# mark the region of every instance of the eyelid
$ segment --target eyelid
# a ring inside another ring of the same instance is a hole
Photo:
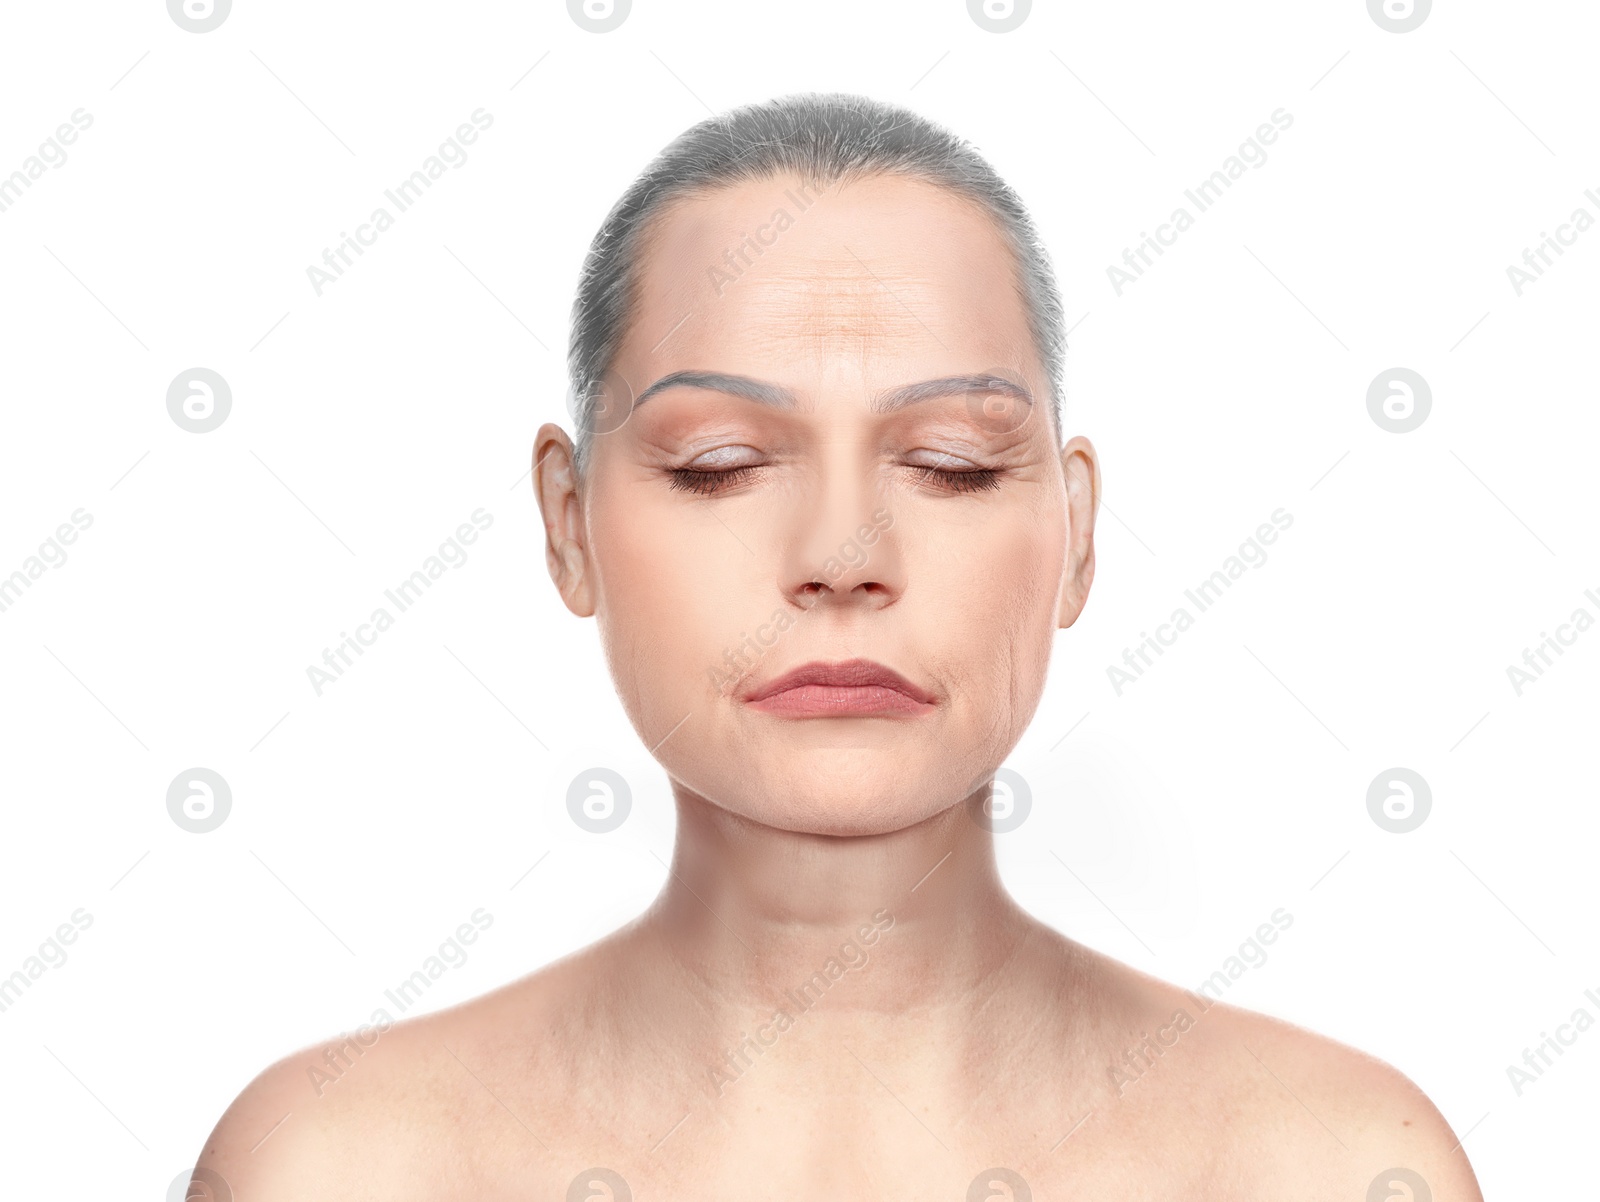
[[[748,456],[740,456],[738,452],[748,452],[750,456],[759,457],[761,453],[756,448],[743,444],[730,444],[709,449],[695,456],[681,466],[685,469],[710,471],[721,470],[743,466],[755,466]]]
[[[910,465],[940,470],[950,469],[963,470],[977,470],[982,466],[973,461],[946,451],[929,448],[917,448],[907,453],[907,460],[919,455],[931,456],[935,462],[929,463],[916,462]]]

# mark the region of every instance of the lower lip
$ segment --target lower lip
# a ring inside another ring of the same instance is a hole
[[[935,707],[893,689],[883,686],[843,686],[805,685],[785,690],[760,700],[747,703],[752,708],[765,713],[793,717],[840,717],[914,715],[930,711]]]

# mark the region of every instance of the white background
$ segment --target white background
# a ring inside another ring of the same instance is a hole
[[[1442,3],[1414,33],[1383,31],[1360,3],[1041,4],[1015,33],[987,33],[954,0],[773,5],[640,1],[615,33],[587,33],[557,4],[238,3],[218,30],[194,35],[144,1],[8,5],[0,32],[0,175],[11,173],[79,107],[94,123],[0,218],[5,420],[0,445],[0,576],[17,569],[79,507],[94,523],[0,618],[5,810],[0,855],[0,975],[10,974],[78,907],[94,924],[0,1019],[5,1194],[161,1198],[234,1094],[270,1060],[360,1022],[478,906],[495,923],[426,997],[429,1009],[481,993],[600,936],[645,907],[662,883],[674,826],[667,782],[623,718],[589,624],[567,614],[549,583],[526,468],[536,425],[565,418],[564,342],[579,262],[604,213],[653,153],[708,112],[792,91],[844,89],[910,105],[973,140],[1029,204],[1056,261],[1072,325],[1065,424],[1095,440],[1106,471],[1097,579],[1085,616],[1062,635],[1044,704],[1009,764],[1031,784],[1033,813],[1000,847],[1006,883],[1026,906],[1074,937],[1183,986],[1199,984],[1279,906],[1294,924],[1227,996],[1378,1054],[1415,1079],[1462,1135],[1488,1197],[1555,1197],[1591,1178],[1600,1032],[1589,1032],[1519,1098],[1505,1071],[1600,988],[1594,877],[1597,628],[1518,697],[1505,670],[1600,587],[1594,496],[1597,229],[1517,296],[1505,270],[1600,187],[1592,77],[1600,20],[1591,4]],[[1269,555],[1119,697],[1105,671],[1280,506],[1294,518]],[[481,506],[493,527],[343,678],[316,696],[305,671]],[[305,271],[479,107],[495,118],[469,153],[319,298]],[[1105,271],[1280,107],[1293,126],[1137,283],[1116,294]],[[581,832],[564,808],[568,782],[596,764],[625,774],[635,808],[615,834]],[[1395,765],[1427,778],[1434,809],[1416,832],[1391,835],[1367,815],[1368,783]],[[220,829],[195,836],[168,818],[167,785],[194,765],[222,773],[234,805]],[[226,377],[234,406],[220,429],[193,435],[167,416],[168,383],[196,365]],[[1417,431],[1387,433],[1366,412],[1368,383],[1397,364],[1428,380],[1434,407]]]

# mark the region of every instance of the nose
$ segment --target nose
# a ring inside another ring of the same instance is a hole
[[[896,602],[906,588],[905,563],[888,501],[860,478],[849,482],[836,479],[823,488],[813,503],[799,502],[781,568],[783,593],[796,607],[808,610],[818,605],[882,609]]]

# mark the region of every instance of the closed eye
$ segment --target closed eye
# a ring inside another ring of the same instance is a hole
[[[969,466],[960,468],[907,465],[914,474],[916,482],[953,494],[966,494],[997,489],[1000,484],[1001,470]],[[670,488],[707,497],[745,482],[757,474],[763,465],[747,464],[718,470],[690,468],[669,469]]]
[[[996,469],[971,468],[963,469],[914,468],[919,474],[919,482],[932,481],[936,487],[957,493],[968,493],[999,488],[1000,472]]]
[[[997,469],[983,468],[965,459],[944,452],[920,449],[911,453],[916,458],[931,456],[933,463],[913,462],[907,464],[917,475],[917,484],[927,484],[946,493],[974,493],[998,488],[1002,472]]]
[[[689,468],[670,469],[671,488],[703,495],[709,495],[748,479],[759,470],[759,465],[750,464],[719,470],[708,470]]]

